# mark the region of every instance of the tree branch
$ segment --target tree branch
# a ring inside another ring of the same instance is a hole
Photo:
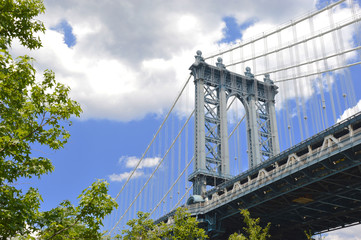
[[[77,217],[75,222],[67,227],[62,229],[55,233],[49,238],[47,240],[51,239],[62,232],[69,229],[73,227],[80,221],[82,216],[86,214],[85,213],[81,211],[79,215]],[[94,198],[92,198],[90,202],[87,206],[91,205],[92,201],[93,203]],[[85,207],[81,210],[83,210],[87,207]]]

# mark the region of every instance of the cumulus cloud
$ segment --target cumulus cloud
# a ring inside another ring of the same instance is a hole
[[[334,240],[361,240],[360,233],[361,229],[361,225],[355,225],[357,226],[348,227],[344,229],[339,230],[334,232],[331,232],[325,235],[325,239]]]
[[[274,1],[266,8],[263,1],[226,1],[165,1],[161,0],[149,1],[134,0],[110,1],[80,0],[76,2],[68,0],[60,1],[50,0],[45,2],[47,11],[40,19],[46,24],[48,30],[42,37],[44,49],[29,53],[37,59],[36,67],[40,70],[51,69],[55,71],[58,80],[70,86],[72,97],[81,103],[84,111],[83,118],[109,119],[123,121],[141,119],[148,114],[162,114],[174,99],[189,73],[188,67],[193,63],[196,50],[200,49],[206,56],[219,49],[229,47],[231,43],[220,43],[225,37],[225,19],[232,18],[240,26],[244,26],[239,30],[242,37],[234,42],[238,43],[275,28],[283,22],[315,9],[315,0],[298,0],[292,1],[280,0]],[[225,64],[252,55],[251,48],[245,48],[242,55],[238,52],[222,56]],[[296,91],[286,83],[280,83],[280,90],[284,97],[277,102],[296,97]],[[335,23],[347,16],[351,16],[350,7],[337,7],[334,12]],[[328,15],[325,14],[314,19],[316,31],[322,30],[328,22]],[[72,45],[64,41],[67,31],[58,29],[64,22],[76,40]],[[352,45],[352,28],[346,28],[342,31],[346,48]],[[309,27],[304,24],[297,25],[298,37],[302,38],[310,32]],[[182,117],[192,110],[193,101],[187,106],[181,105],[176,108]],[[275,48],[278,43],[277,36],[270,36],[267,40],[269,49]],[[256,61],[254,72],[261,73],[265,68],[265,61]],[[282,34],[282,44],[294,39],[291,31]],[[310,88],[304,88],[302,97],[308,98],[317,90]],[[269,68],[276,68],[277,56],[275,55],[268,60]],[[246,65],[254,66],[249,62],[231,70],[243,73]],[[315,79],[301,79],[298,85],[312,86],[309,82]],[[270,76],[275,80],[289,76],[285,73]],[[293,60],[286,53],[282,64],[286,65]],[[20,55],[25,52],[21,47],[15,46],[13,51]],[[264,42],[255,44],[256,51],[263,51]],[[300,50],[300,60],[308,58]],[[324,40],[328,43],[333,36],[328,35]],[[334,47],[329,45],[327,51],[335,51]],[[344,57],[348,59],[355,57],[352,53]],[[332,59],[327,64],[337,64]],[[194,95],[191,88],[190,99]],[[283,93],[284,89],[288,89],[288,93]],[[208,63],[215,63],[211,58]],[[300,68],[306,72],[310,69]]]
[[[134,168],[138,163],[140,159],[140,158],[133,156],[124,156],[119,159],[119,163],[124,164],[125,162],[125,166],[128,168]],[[144,158],[138,167],[138,169],[146,168],[150,168],[154,167],[158,164],[161,159],[160,157],[155,157],[151,158]]]
[[[68,0],[62,1],[50,0],[45,2],[47,10],[46,14],[41,17],[49,30],[42,37],[44,48],[31,53],[37,60],[36,67],[40,70],[49,68],[55,71],[58,80],[67,84],[72,88],[72,96],[81,103],[84,110],[83,118],[103,118],[124,121],[128,121],[142,118],[148,114],[161,114],[170,104],[189,74],[188,67],[193,63],[195,51],[201,49],[206,55],[219,47],[218,42],[224,38],[224,17],[230,16],[234,18],[238,24],[251,19],[276,25],[285,20],[311,9],[315,1],[309,0],[286,1],[282,0],[274,1],[270,7],[278,10],[276,12],[264,7],[263,1],[229,1],[225,2],[215,1],[166,1],[158,0],[150,2],[137,0],[133,1],[98,1],[80,0],[76,2]],[[64,41],[64,36],[61,31],[50,30],[65,21],[76,39],[76,44],[69,48]],[[21,47],[14,47],[14,52],[21,54],[25,52]],[[287,11],[278,11],[282,8],[287,8]],[[181,112],[184,107],[178,108]]]
[[[350,117],[355,114],[360,112],[361,110],[361,100],[359,100],[359,102],[354,106],[345,110],[341,116],[337,119],[337,122],[339,122]]]
[[[110,181],[115,182],[121,182],[128,179],[132,172],[133,171],[128,171],[130,172],[125,172],[118,174],[113,174],[109,175],[109,177]],[[132,177],[132,179],[137,179],[135,178],[143,177],[145,175],[144,172],[140,171],[135,171]]]
[[[137,178],[143,177],[147,175],[144,170],[146,168],[151,169],[156,166],[157,166],[161,159],[162,158],[156,157],[152,157],[154,158],[144,158],[141,163],[138,167],[136,171],[134,173],[132,177],[133,180]],[[134,169],[138,163],[140,159],[140,158],[133,156],[123,156],[119,158],[119,164],[125,167],[126,168]],[[116,182],[120,182],[124,180],[128,179],[131,174],[132,171],[126,171],[119,174],[115,174],[109,175],[110,182],[111,181]],[[143,169],[143,171],[140,170]]]

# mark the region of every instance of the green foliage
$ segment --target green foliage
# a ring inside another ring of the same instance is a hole
[[[79,204],[76,208],[68,201],[64,201],[56,208],[46,212],[41,213],[38,220],[41,229],[38,234],[43,239],[101,239],[104,234],[100,232],[100,226],[103,226],[102,219],[111,212],[114,207],[117,207],[117,203],[107,194],[108,188],[108,184],[107,182],[99,180],[83,191],[79,198]]]
[[[44,14],[45,8],[42,0],[0,0],[0,48],[5,49],[11,45],[13,39],[18,38],[23,46],[25,46],[30,49],[33,49],[41,47],[41,43],[40,38],[35,34],[38,32],[44,32],[45,28],[42,22],[33,19],[43,12]]]
[[[233,234],[229,236],[228,240],[247,240],[247,239],[243,234],[233,233]]]
[[[25,178],[38,177],[53,170],[53,166],[48,158],[40,157],[32,157],[32,151],[31,146],[36,143],[48,146],[51,149],[60,149],[67,141],[69,134],[63,125],[72,115],[79,116],[81,109],[79,104],[69,98],[69,88],[55,81],[54,73],[50,71],[45,71],[42,81],[36,81],[35,77],[36,71],[32,65],[33,59],[27,56],[23,56],[16,59],[12,58],[8,51],[14,38],[18,38],[22,45],[30,49],[40,48],[41,43],[36,34],[45,30],[43,23],[32,19],[45,11],[42,1],[36,0],[0,0],[0,236],[4,238],[20,234],[26,235],[34,230],[34,223],[38,214],[41,197],[36,189],[31,188],[25,192],[15,187],[19,178]]]
[[[247,226],[248,227],[244,227],[244,229],[248,236],[248,238],[242,234],[235,233],[230,236],[228,240],[265,240],[270,237],[269,232],[268,234],[269,230],[271,224],[269,222],[265,228],[262,228],[259,224],[260,220],[259,218],[255,219],[251,218],[250,214],[248,210],[244,209],[240,211],[244,218],[244,222]]]
[[[310,230],[308,231],[305,230],[304,232],[306,236],[306,237],[308,240],[312,240],[312,235],[313,235],[311,231]]]
[[[35,69],[31,66],[29,57],[22,57],[17,61],[13,61],[10,56],[7,54],[0,57],[0,111],[1,115],[0,124],[0,159],[1,163],[0,176],[1,176],[0,183],[4,183],[4,180],[9,183],[15,183],[20,177],[31,178],[33,175],[38,177],[53,170],[53,167],[49,159],[41,157],[35,158],[31,156],[31,144],[38,143],[47,146],[52,149],[57,149],[62,148],[70,136],[64,125],[64,120],[68,120],[73,115],[79,116],[81,110],[77,102],[70,100],[68,96],[70,89],[59,83],[56,83],[54,73],[50,71],[45,71],[43,82],[36,82],[35,77]]]
[[[138,212],[137,214],[138,218],[128,221],[127,224],[130,228],[122,231],[123,236],[119,236],[119,238],[124,240],[143,239],[157,240],[164,239],[173,239],[177,240],[190,239],[206,239],[209,237],[205,234],[205,230],[198,227],[198,223],[195,218],[191,217],[186,208],[178,208],[175,213],[173,220],[174,222],[170,224],[161,223],[156,225],[153,220],[148,218],[149,214],[148,213]]]
[[[4,184],[0,186],[0,236],[5,239],[8,237],[14,236],[18,233],[24,235],[30,234],[34,230],[33,225],[36,220],[40,203],[41,197],[36,189],[31,188],[24,194],[19,190],[11,186],[10,186]]]
[[[174,224],[170,225],[170,229],[168,231],[168,238],[171,239],[179,240],[184,239],[206,239],[209,237],[205,234],[205,230],[201,228],[198,228],[198,223],[196,219],[190,216],[190,213],[187,212],[187,209],[183,208],[178,208],[174,216]]]
[[[79,104],[69,98],[70,88],[60,83],[56,82],[54,73],[47,69],[43,74],[42,79],[36,79],[36,71],[33,65],[33,59],[28,56],[22,56],[14,59],[9,52],[13,39],[18,39],[23,46],[29,49],[36,49],[41,47],[41,42],[38,34],[46,31],[43,23],[35,19],[39,14],[44,13],[45,8],[42,0],[0,0],[0,238],[5,239],[17,236],[18,239],[33,239],[30,234],[36,232],[44,238],[63,239],[99,239],[103,235],[99,232],[102,220],[118,204],[107,194],[108,188],[106,182],[98,181],[94,183],[79,196],[80,200],[79,204],[76,208],[68,201],[63,201],[59,207],[43,213],[38,212],[42,199],[36,188],[30,188],[25,191],[16,187],[19,179],[37,177],[50,172],[54,169],[50,159],[40,156],[35,156],[31,148],[36,144],[43,145],[55,150],[62,148],[66,143],[70,135],[65,126],[72,125],[69,119],[73,116],[79,116],[81,112]]]
[[[149,219],[149,213],[138,212],[137,215],[138,219],[133,219],[128,221],[127,224],[130,228],[122,231],[123,237],[122,239],[124,240],[141,239],[160,240],[162,235],[164,235],[164,227],[159,225],[155,225],[152,219]]]

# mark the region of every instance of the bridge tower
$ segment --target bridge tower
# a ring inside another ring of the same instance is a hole
[[[234,96],[240,100],[244,106],[246,112],[247,126],[248,156],[248,162],[249,168],[252,168],[280,151],[279,144],[275,111],[275,97],[278,87],[273,82],[268,75],[265,75],[264,81],[257,80],[251,72],[251,69],[247,67],[244,76],[227,70],[220,57],[217,60],[216,66],[212,66],[206,63],[202,55],[201,51],[197,51],[194,62],[190,68],[192,74],[194,78],[195,90],[195,153],[194,171],[189,175],[188,179],[193,182],[193,195],[203,195],[206,190],[206,186],[215,186],[230,178],[230,167],[228,141],[227,118],[227,100]]]

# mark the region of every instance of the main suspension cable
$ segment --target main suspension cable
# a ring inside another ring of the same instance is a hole
[[[312,73],[299,76],[297,76],[289,78],[273,81],[276,83],[279,82],[284,82],[298,79],[315,75],[331,72],[342,69],[351,67],[357,65],[361,64],[361,61],[358,62],[346,65],[340,67],[336,67],[331,69],[326,70]]]
[[[124,217],[129,210],[133,205],[145,188],[148,184],[150,180],[151,180],[155,173],[159,168],[162,163],[167,156],[170,151],[180,135],[183,131],[185,127],[188,123],[195,111],[194,109],[192,112],[185,123],[172,143],[161,160],[159,162],[157,166],[152,173],[148,179],[130,205],[114,226],[109,232],[109,235],[113,232],[116,227]]]
[[[341,0],[332,4],[331,4],[324,8],[306,15],[305,17],[301,17],[300,19],[296,20],[291,23],[279,28],[278,29],[265,34],[263,34],[259,37],[254,38],[249,41],[245,42],[247,43],[242,43],[239,45],[235,47],[231,48],[227,50],[221,51],[220,52],[209,56],[205,58],[205,60],[216,57],[221,55],[232,51],[245,46],[253,43],[264,38],[272,35],[276,33],[286,29],[290,27],[295,24],[297,24],[307,19],[334,7],[346,1],[347,0]]]
[[[253,61],[258,58],[267,56],[268,55],[290,48],[309,41],[320,37],[329,33],[331,33],[337,30],[345,27],[352,24],[359,22],[361,18],[359,13],[356,18],[352,17],[342,21],[343,23],[347,20],[352,20],[336,27],[331,28],[325,31],[320,33],[304,39],[282,47],[276,49],[257,56],[256,55],[249,57],[251,58],[243,59],[242,60],[226,65],[226,67],[227,67],[240,64],[241,63],[249,61]]]
[[[190,75],[183,86],[183,87],[178,95],[175,100],[172,106],[168,112],[165,118],[162,123],[153,137],[153,138],[146,149],[142,156],[139,160],[137,164],[129,176],[127,180],[122,187],[115,198],[116,201],[132,177],[144,158],[154,141],[158,135],[160,131],[170,115],[170,114],[173,110],[176,104],[180,98],[183,93],[184,90],[188,84],[191,77],[191,75]]]

